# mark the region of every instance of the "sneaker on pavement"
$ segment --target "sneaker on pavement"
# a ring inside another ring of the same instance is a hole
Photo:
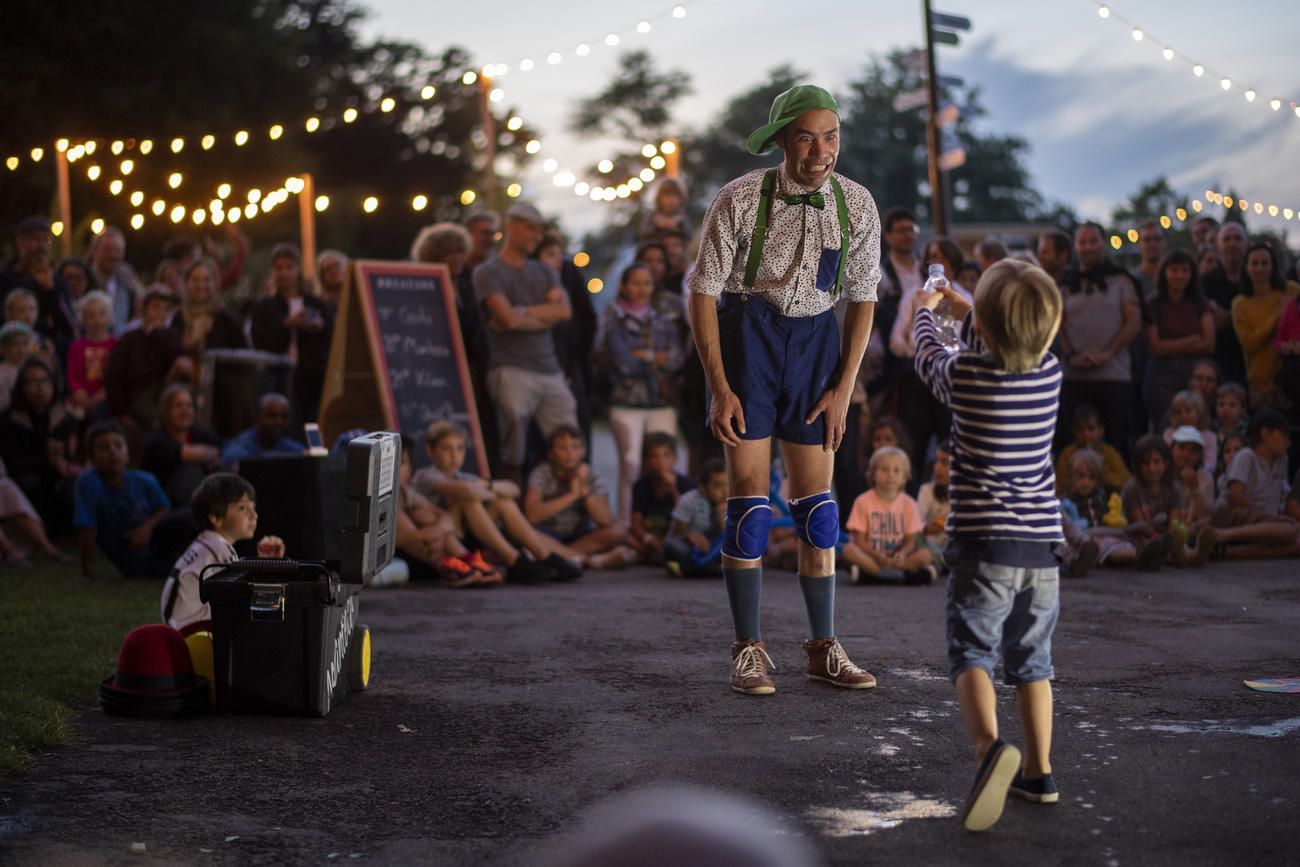
[[[962,825],[969,831],[982,831],[992,826],[1001,816],[1009,787],[1019,768],[1021,754],[1017,748],[998,739],[990,748],[977,772],[975,781],[961,814]]]
[[[1219,539],[1217,531],[1214,527],[1206,524],[1197,534],[1195,541],[1195,547],[1189,565],[1195,567],[1200,567],[1206,565],[1213,553]]]
[[[438,573],[442,586],[459,589],[474,586],[480,583],[480,573],[463,560],[445,554],[437,568]]]
[[[775,671],[775,666],[766,652],[764,643],[753,640],[733,643],[731,647],[732,662],[730,675],[732,690],[750,695],[767,695],[775,692],[775,685],[767,673],[769,665]]]
[[[576,563],[553,552],[540,562],[552,571],[552,581],[565,582],[576,580],[583,575],[583,569]]]
[[[838,687],[853,689],[874,688],[877,684],[873,675],[852,663],[836,638],[803,641],[803,648],[808,655],[807,674],[809,678],[827,682]]]
[[[1138,549],[1136,557],[1135,566],[1138,570],[1147,571],[1158,571],[1171,552],[1173,543],[1172,537],[1166,534],[1155,537],[1142,544]]]
[[[1021,773],[1017,772],[1008,789],[1010,793],[1028,801],[1045,804],[1055,803],[1059,801],[1059,794],[1051,773],[1038,778],[1026,778]]]
[[[1074,557],[1068,565],[1065,571],[1068,576],[1074,578],[1081,578],[1095,565],[1100,553],[1100,549],[1096,540],[1089,538],[1078,547]]]
[[[508,567],[504,578],[509,583],[525,585],[535,585],[548,582],[552,577],[552,570],[547,566],[520,555],[512,565]]]
[[[917,569],[905,570],[903,574],[904,583],[912,586],[928,585],[934,582],[937,577],[937,569],[932,565],[927,565]]]

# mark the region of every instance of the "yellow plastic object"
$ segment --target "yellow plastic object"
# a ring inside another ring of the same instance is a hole
[[[214,704],[216,700],[215,687],[215,672],[212,633],[205,631],[200,631],[187,636],[185,640],[188,647],[195,674],[207,678],[209,686],[209,702]]]
[[[1127,521],[1123,513],[1122,506],[1122,499],[1118,493],[1112,493],[1108,501],[1108,511],[1102,520],[1103,524],[1110,527],[1122,528],[1127,525]]]
[[[352,645],[349,661],[349,686],[352,691],[364,690],[368,685],[371,661],[371,648],[370,633],[368,627],[362,623],[354,628],[352,639]]]

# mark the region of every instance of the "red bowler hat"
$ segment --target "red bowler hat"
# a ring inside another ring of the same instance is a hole
[[[192,715],[207,709],[209,694],[208,679],[195,674],[188,647],[184,638],[179,631],[165,624],[149,624],[132,630],[121,645],[116,674],[101,681],[99,693],[102,708],[108,713],[125,716],[162,718]]]

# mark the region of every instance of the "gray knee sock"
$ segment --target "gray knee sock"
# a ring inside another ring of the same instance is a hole
[[[761,566],[746,568],[723,567],[723,574],[730,606],[737,641],[755,640],[761,641],[759,621],[762,575]]]
[[[835,576],[815,577],[798,574],[799,582],[805,601],[810,631],[810,638],[816,640],[834,637],[834,616]]]

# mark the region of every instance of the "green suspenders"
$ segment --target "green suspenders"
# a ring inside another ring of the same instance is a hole
[[[772,199],[775,192],[777,169],[772,167],[764,175],[760,195],[756,224],[751,237],[751,242],[742,285],[751,289],[754,285],[766,237]],[[833,174],[830,179],[835,201],[841,236],[840,254],[835,284],[832,290],[832,295],[838,295],[848,251],[850,246],[851,230],[843,190]]]

